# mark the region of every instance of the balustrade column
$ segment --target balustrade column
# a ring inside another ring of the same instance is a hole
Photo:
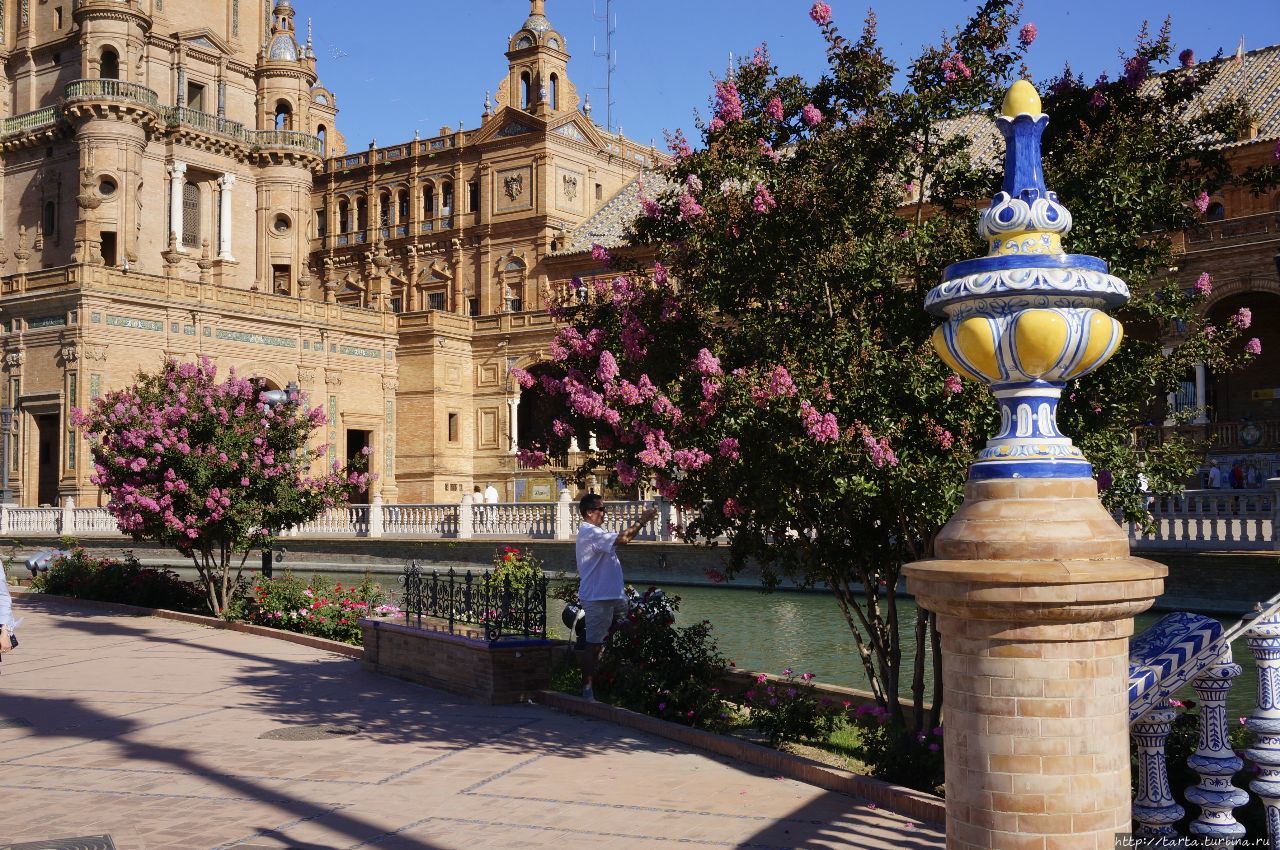
[[[384,528],[384,512],[383,499],[380,491],[373,495],[369,505],[368,537],[373,538],[379,538],[383,536]]]
[[[1258,676],[1257,703],[1253,712],[1246,720],[1246,726],[1256,737],[1254,745],[1245,751],[1245,755],[1259,770],[1258,778],[1249,783],[1249,788],[1262,799],[1265,809],[1265,820],[1272,850],[1280,849],[1280,613],[1275,613],[1253,623],[1245,632],[1246,643],[1254,657]]]
[[[465,494],[462,498],[458,512],[458,530],[457,537],[460,539],[471,539],[473,536],[474,516],[473,499],[471,494]]]
[[[232,252],[232,189],[237,179],[234,173],[224,173],[218,182],[220,187],[219,200],[219,259],[226,261],[235,261]]]
[[[185,162],[175,160],[169,168],[170,182],[170,243],[179,251],[185,251],[182,241],[184,226],[183,191],[187,166]]]
[[[1186,811],[1174,800],[1169,786],[1165,745],[1176,715],[1175,710],[1164,704],[1151,709],[1132,725],[1132,734],[1138,757],[1138,790],[1133,803],[1133,817],[1138,825],[1134,835],[1146,837],[1177,836],[1172,825],[1181,820]]]
[[[513,455],[517,453],[519,449],[518,440],[519,436],[518,419],[518,409],[520,402],[520,395],[518,392],[514,397],[507,399],[507,404],[509,408],[509,423],[510,441],[509,452]]]
[[[1195,367],[1195,387],[1197,412],[1195,418],[1191,421],[1195,424],[1205,424],[1209,421],[1206,414],[1207,400],[1207,380],[1206,365],[1202,362],[1196,362]]]
[[[1197,750],[1188,758],[1188,765],[1200,776],[1201,782],[1186,791],[1186,801],[1201,807],[1201,813],[1190,826],[1192,834],[1226,839],[1245,835],[1245,828],[1235,820],[1232,810],[1248,803],[1248,793],[1233,786],[1231,780],[1244,764],[1232,749],[1228,735],[1226,701],[1234,679],[1241,674],[1242,668],[1232,662],[1231,649],[1227,645],[1219,662],[1205,669],[1192,683],[1200,701],[1200,730]]]

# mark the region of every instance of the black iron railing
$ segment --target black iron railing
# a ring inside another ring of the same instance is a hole
[[[451,568],[446,571],[423,571],[416,562],[409,562],[400,579],[403,589],[402,607],[407,625],[423,626],[424,619],[435,621],[429,625],[446,625],[451,633],[461,624],[483,628],[486,640],[514,637],[538,640],[547,636],[546,576],[521,579],[490,573],[457,572]]]

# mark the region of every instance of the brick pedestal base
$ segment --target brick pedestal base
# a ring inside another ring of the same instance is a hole
[[[969,483],[964,504],[940,535],[934,549],[939,559],[906,566],[908,587],[921,606],[936,613],[943,647],[948,849],[971,850],[1112,850],[1117,833],[1128,833],[1131,820],[1127,678],[1127,651],[1135,615],[1147,609],[1162,589],[1165,566],[1129,556],[1125,534],[1102,508],[1092,479],[1017,479]]]

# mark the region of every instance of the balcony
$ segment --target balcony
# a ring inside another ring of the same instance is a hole
[[[1280,240],[1280,212],[1273,211],[1257,214],[1237,217],[1209,223],[1190,229],[1184,235],[1186,251],[1199,251],[1251,243]]]
[[[40,109],[3,119],[3,123],[0,127],[0,136],[6,137],[30,133],[56,125],[62,116],[62,112],[58,106],[49,106]]]
[[[1207,442],[1212,451],[1274,451],[1280,449],[1280,420],[1252,420],[1247,422],[1231,421],[1163,426],[1146,426],[1137,429],[1137,442],[1139,447],[1158,446],[1170,437],[1176,435],[1189,440]]]
[[[323,142],[319,137],[304,132],[284,130],[249,131],[248,138],[249,143],[261,149],[268,150],[294,151],[321,157],[323,153]]]
[[[64,90],[64,100],[69,105],[79,102],[117,102],[142,106],[158,112],[160,108],[156,92],[140,84],[121,80],[109,79],[78,79],[68,84]]]
[[[248,134],[243,124],[223,117],[184,107],[164,107],[161,112],[168,126],[175,127],[179,126],[187,127],[206,134],[221,136],[248,144]]]

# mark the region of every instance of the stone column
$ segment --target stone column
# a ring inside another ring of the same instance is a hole
[[[520,395],[518,392],[511,398],[507,399],[507,404],[509,408],[509,430],[510,438],[509,453],[514,455],[519,451],[518,440],[518,409],[520,402]]]
[[[1193,422],[1197,424],[1206,424],[1208,420],[1206,411],[1207,399],[1207,380],[1206,367],[1203,362],[1196,362],[1195,367],[1195,387],[1197,412]]]
[[[1008,92],[996,123],[1007,142],[1004,188],[981,217],[978,230],[991,249],[988,257],[949,266],[925,307],[946,320],[934,333],[934,345],[943,360],[961,375],[993,387],[1001,409],[1001,429],[971,466],[963,505],[935,539],[934,559],[905,566],[908,591],[935,616],[942,641],[948,850],[1094,850],[1113,847],[1116,833],[1129,833],[1131,818],[1128,700],[1128,642],[1135,615],[1147,609],[1162,590],[1165,566],[1129,556],[1127,537],[1100,503],[1090,464],[1057,427],[1055,410],[1066,382],[1100,367],[1120,345],[1120,325],[1100,310],[1127,302],[1128,288],[1097,259],[1064,254],[1060,245],[1072,219],[1043,184],[1039,137],[1048,121],[1033,86],[1021,80]],[[1070,288],[1056,289],[1063,268],[1073,271]],[[1037,309],[1029,289],[1055,296]],[[1046,208],[1032,214],[1031,202]]]
[[[185,183],[186,163],[175,160],[169,168],[170,184],[170,242],[179,251],[183,251],[182,238],[184,226],[183,205],[183,190]]]
[[[228,261],[235,261],[232,252],[232,209],[231,205],[232,189],[237,179],[234,173],[224,173],[219,180],[220,191],[219,198],[219,246],[218,259]]]

